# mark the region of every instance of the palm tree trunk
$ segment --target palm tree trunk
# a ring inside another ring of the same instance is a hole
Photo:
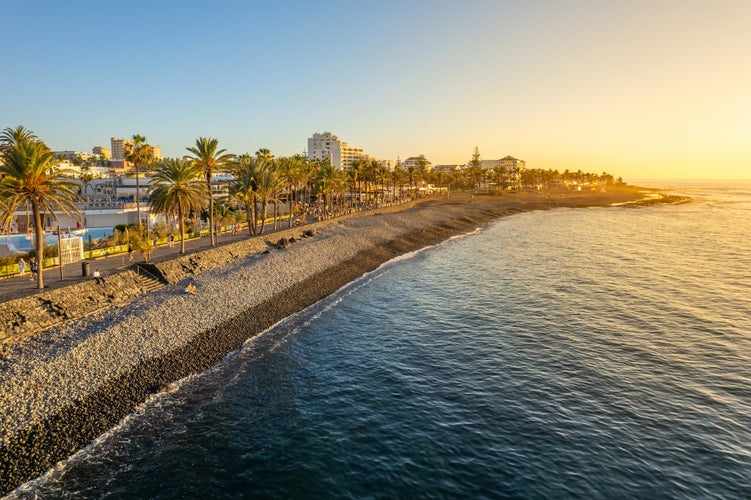
[[[209,199],[209,218],[210,230],[211,246],[214,247],[216,246],[216,242],[214,230],[214,206],[213,197],[211,189],[211,174],[207,172],[206,177],[207,187]]]
[[[178,204],[178,218],[179,218],[178,222],[181,242],[180,251],[181,254],[185,254],[185,243],[184,224],[184,220],[182,206]]]
[[[264,198],[262,201],[262,218],[261,225],[260,234],[263,235],[265,230],[265,223],[267,214],[268,200]]]
[[[37,289],[44,289],[43,276],[43,261],[44,257],[43,253],[44,237],[44,227],[43,227],[41,214],[37,205],[33,200],[32,203],[32,209],[34,220],[34,224],[36,233],[35,237],[37,268]]]
[[[245,217],[248,222],[248,236],[252,236],[256,233],[253,229],[253,210],[250,205],[245,205]]]
[[[291,184],[290,186],[290,191],[288,201],[289,201],[288,206],[289,204],[289,222],[288,227],[291,228],[293,223],[293,212],[294,194],[293,189]]]
[[[257,215],[257,198],[254,192],[252,196],[252,201],[249,207],[250,213],[248,221],[248,226],[251,237],[257,234],[256,228],[257,218],[256,213]]]

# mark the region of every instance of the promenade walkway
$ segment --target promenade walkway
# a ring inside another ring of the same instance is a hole
[[[64,265],[62,281],[59,267],[46,268],[44,272],[44,291],[60,288],[93,279],[94,270],[99,269],[103,277],[122,271],[135,264],[145,262],[144,256],[137,252],[133,252],[133,262],[130,261],[127,253],[120,254],[93,259],[88,259],[90,276],[83,276],[81,262]],[[27,266],[27,273],[23,277],[16,275],[11,277],[0,279],[0,303],[41,293],[36,286],[36,280],[32,280]],[[246,227],[234,236],[230,231],[219,233],[217,237],[217,247],[250,238],[267,238],[274,233],[273,223],[266,223],[264,235],[250,236]],[[171,248],[168,244],[161,244],[152,250],[149,261],[151,263],[163,262],[180,256],[180,244],[176,241]],[[199,238],[186,240],[185,245],[186,255],[206,250],[211,248],[211,237],[206,235]],[[326,218],[337,218],[341,216],[374,213],[372,211],[394,206],[401,206],[413,200],[405,199],[400,202],[365,208],[352,212],[347,212]],[[285,217],[278,222],[277,231],[289,229],[289,219]],[[303,228],[308,224],[318,221],[319,216],[307,214],[303,225],[298,227]]]
[[[44,273],[45,291],[63,287],[91,279],[95,269],[99,269],[104,277],[121,271],[136,263],[146,262],[139,252],[133,252],[133,262],[130,262],[127,252],[120,254],[88,260],[90,268],[90,276],[83,276],[81,262],[65,265],[63,269],[63,280],[60,279],[60,267],[45,268]],[[33,295],[41,292],[36,286],[36,280],[32,280],[27,266],[26,275],[22,277],[17,275],[0,280],[0,302],[6,301]],[[153,263],[160,262],[180,256],[180,242],[175,242],[170,249],[169,244],[161,244],[151,251],[149,262]],[[202,251],[211,248],[211,240],[209,235],[185,241],[186,255]],[[240,233],[234,235],[230,232],[223,232],[217,235],[217,247],[257,236],[249,236],[248,231],[245,227]],[[274,233],[273,225],[266,224],[265,234],[259,237],[267,237]],[[288,229],[289,222],[285,219],[279,222],[277,231]],[[312,216],[308,222],[313,221]]]

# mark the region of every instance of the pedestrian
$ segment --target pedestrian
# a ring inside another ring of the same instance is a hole
[[[22,278],[25,274],[25,268],[26,264],[23,258],[24,257],[20,257],[18,263],[19,270],[19,274]]]
[[[172,248],[174,240],[174,236],[171,232],[168,236],[168,240],[169,248]]]
[[[32,281],[36,278],[38,270],[38,265],[36,261],[35,257],[31,257],[30,262],[30,268],[31,276],[30,280],[32,280]]]
[[[105,284],[105,280],[102,275],[99,268],[96,268],[93,274],[93,276],[97,284],[101,284],[103,285]]]

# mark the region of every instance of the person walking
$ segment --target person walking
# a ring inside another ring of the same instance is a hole
[[[38,270],[38,265],[36,261],[35,257],[31,257],[30,262],[30,272],[31,276],[30,280],[32,280],[36,279]]]
[[[25,271],[26,263],[23,258],[24,257],[20,257],[18,263],[19,270],[19,274],[22,278],[25,274]]]

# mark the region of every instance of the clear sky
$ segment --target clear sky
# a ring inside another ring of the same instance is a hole
[[[128,137],[139,132],[167,156],[181,156],[198,136],[214,136],[232,153],[252,152],[264,146],[278,156],[303,152],[311,133],[328,131],[380,158],[393,159],[423,154],[434,163],[466,163],[477,145],[484,160],[510,155],[526,160],[528,167],[607,172],[629,178],[751,178],[751,0],[518,0],[484,0],[152,1],[0,0],[2,56],[0,69],[0,128],[21,124],[35,131],[51,148],[89,151],[96,145],[109,146],[110,136]]]

